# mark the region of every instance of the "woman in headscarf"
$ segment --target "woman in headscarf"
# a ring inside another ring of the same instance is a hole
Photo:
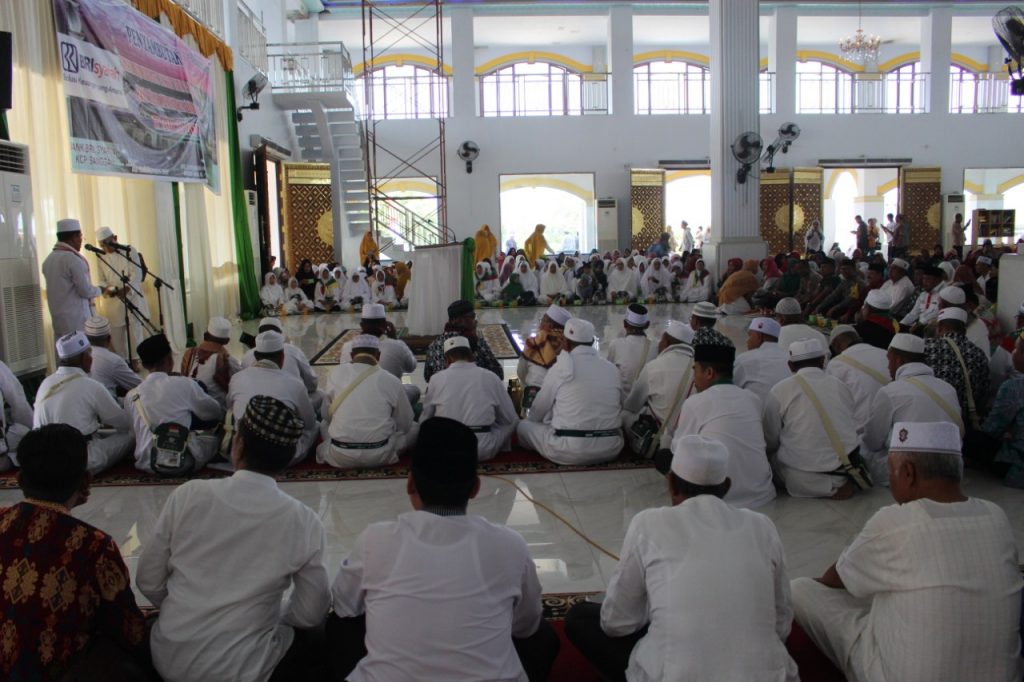
[[[743,265],[743,260],[739,258],[730,258],[727,262],[727,268],[725,273],[723,274],[718,283],[718,288],[721,289],[726,281],[735,273],[742,269]]]
[[[668,270],[664,266],[661,260],[656,258],[651,261],[650,267],[646,272],[641,284],[642,292],[647,299],[653,298],[658,301],[667,301],[670,294],[671,282],[671,276]]]
[[[380,255],[379,252],[379,247],[372,234],[372,231],[367,230],[362,239],[359,247],[360,255],[360,261],[365,267],[369,261],[373,260],[379,262]]]
[[[616,262],[612,271],[608,276],[607,299],[609,303],[613,302],[617,299],[633,302],[640,293],[636,272],[627,268],[625,259],[619,258]]]
[[[725,281],[719,290],[718,297],[719,310],[726,314],[745,314],[752,309],[751,298],[759,286],[757,279],[751,271],[742,267],[741,259],[732,259],[728,262],[732,264],[733,260],[740,261],[737,265],[736,269]],[[755,267],[757,266],[757,261],[753,260]]]
[[[509,278],[501,288],[500,296],[502,301],[507,304],[518,303],[522,301],[526,291],[523,287],[520,281],[520,272],[517,271],[510,274]]]
[[[518,262],[517,271],[519,283],[524,292],[522,296],[524,305],[532,305],[536,300],[539,295],[539,284],[537,276],[525,258]],[[525,302],[532,298],[532,302]]]
[[[305,294],[307,298],[311,300],[315,294],[315,289],[317,282],[317,276],[310,259],[306,258],[301,261],[296,277],[299,285]]]
[[[537,224],[534,231],[524,244],[525,254],[531,263],[538,261],[544,256],[545,252],[549,252],[554,254],[554,250],[550,247],[544,236],[544,232],[547,227],[543,224]]]
[[[299,284],[297,277],[291,277],[288,282],[288,287],[284,290],[285,300],[285,308],[288,314],[304,313],[310,311],[313,307],[312,303]]]
[[[681,293],[680,302],[691,303],[703,302],[712,300],[713,293],[712,289],[714,280],[710,273],[705,266],[705,262],[702,258],[698,258],[695,262],[694,270],[688,276],[686,280],[686,284]]]
[[[538,300],[545,305],[561,302],[564,298],[568,298],[570,292],[566,284],[564,276],[559,272],[557,263],[553,260],[550,260],[539,280],[539,293]]]
[[[387,275],[384,269],[377,268],[373,276],[373,285],[371,291],[371,302],[389,306],[397,305],[397,296],[393,284],[389,284]]]
[[[273,272],[268,272],[264,277],[264,284],[260,292],[260,296],[264,314],[268,315],[277,314],[285,302],[285,298],[283,288],[278,284],[277,277]]]
[[[498,279],[494,274],[488,261],[482,260],[476,264],[474,274],[476,298],[488,303],[492,302],[500,295],[500,289]]]
[[[508,281],[510,276],[515,270],[515,259],[512,257],[506,257],[500,269],[499,282],[499,286],[504,286]]]
[[[344,303],[345,307],[361,306],[364,303],[370,303],[371,292],[368,285],[364,278],[366,272],[361,268],[353,274],[350,280],[346,283],[344,295]]]
[[[320,278],[316,286],[314,294],[314,301],[316,310],[324,312],[329,312],[337,309],[339,303],[335,297],[337,289],[337,284],[329,268],[325,266],[321,269]]]
[[[411,270],[409,264],[399,261],[395,263],[394,268],[396,278],[395,289],[396,295],[399,301],[405,301],[405,292],[406,286],[411,277]]]
[[[595,260],[592,268],[595,285],[594,296],[595,301],[600,300],[605,300],[608,287],[608,279],[605,264],[603,260]]]
[[[489,225],[485,224],[476,232],[474,237],[475,249],[475,261],[480,262],[484,260],[493,258],[498,248],[498,240],[490,230]]]

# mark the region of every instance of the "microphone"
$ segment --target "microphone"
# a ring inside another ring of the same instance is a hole
[[[114,243],[109,245],[117,251],[128,253],[131,251],[131,246],[118,243]]]
[[[105,251],[89,243],[85,243],[84,248],[88,251],[102,256],[107,255]]]

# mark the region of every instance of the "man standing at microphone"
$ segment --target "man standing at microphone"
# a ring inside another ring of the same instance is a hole
[[[114,269],[103,266],[99,269],[105,296],[108,297],[107,317],[111,326],[111,338],[116,352],[127,358],[129,348],[125,324],[125,305],[121,300],[127,300],[136,307],[139,315],[148,319],[150,315],[147,301],[139,292],[143,292],[142,283],[145,273],[145,262],[141,253],[128,246],[118,243],[117,236],[110,227],[102,226],[96,232],[97,241],[105,253],[105,259]],[[128,318],[131,348],[133,348],[149,336],[139,319],[129,311]],[[122,273],[129,278],[127,285],[122,282]]]
[[[85,322],[94,315],[92,299],[101,295],[103,291],[91,283],[89,264],[80,253],[83,241],[80,222],[76,219],[67,218],[57,221],[57,244],[43,262],[41,268],[46,282],[48,307],[51,315],[55,339],[75,331],[84,331]]]

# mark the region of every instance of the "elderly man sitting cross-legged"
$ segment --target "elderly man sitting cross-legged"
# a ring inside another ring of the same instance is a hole
[[[820,579],[800,578],[791,583],[795,618],[821,650],[852,680],[887,680],[1020,682],[1024,669],[1020,654],[1019,626],[1022,583],[1013,531],[1002,508],[988,501],[965,496],[961,488],[963,469],[959,431],[951,422],[923,423],[900,422],[894,425],[888,458],[891,491],[896,504],[881,508]]]

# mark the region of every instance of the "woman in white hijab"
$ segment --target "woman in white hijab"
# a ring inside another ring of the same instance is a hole
[[[351,278],[346,284],[344,294],[344,307],[350,307],[360,305],[371,302],[371,294],[369,286],[365,280],[365,272],[361,267],[358,271],[354,272]]]
[[[288,314],[304,313],[309,311],[314,307],[305,293],[299,285],[297,277],[291,277],[288,282],[288,286],[284,291],[286,301],[284,305]]]
[[[639,293],[639,284],[635,271],[627,268],[625,259],[619,258],[615,263],[611,271],[607,276],[608,280],[607,299],[609,303],[619,299],[634,301]]]
[[[670,293],[671,283],[671,275],[658,258],[651,260],[651,264],[641,282],[642,295],[649,300],[653,298],[660,301],[664,301],[668,299]]]
[[[397,296],[393,285],[387,283],[387,276],[384,270],[380,267],[376,268],[372,279],[371,298],[371,302],[384,305],[397,305]]]
[[[324,265],[320,270],[320,274],[315,288],[314,299],[316,311],[329,312],[337,309],[338,303],[333,293],[338,289],[329,269]]]
[[[526,292],[531,292],[534,298],[539,298],[539,284],[537,276],[524,259],[517,267],[517,272],[519,275],[519,283]]]
[[[264,314],[276,314],[285,302],[285,297],[283,289],[277,282],[277,276],[272,272],[268,272],[264,277],[264,283],[260,293]]]
[[[698,259],[695,264],[695,269],[687,278],[685,286],[680,293],[680,302],[687,303],[695,303],[708,301],[712,301],[714,279],[706,268],[705,263],[703,259]]]
[[[565,278],[558,270],[558,266],[556,262],[552,260],[548,264],[540,279],[538,300],[545,305],[549,305],[553,303],[557,303],[564,299],[568,299],[570,295],[570,291],[567,286]]]
[[[475,289],[477,298],[490,304],[500,296],[500,287],[498,278],[493,272],[489,263],[484,261],[481,261],[476,264],[474,276],[475,276]]]

